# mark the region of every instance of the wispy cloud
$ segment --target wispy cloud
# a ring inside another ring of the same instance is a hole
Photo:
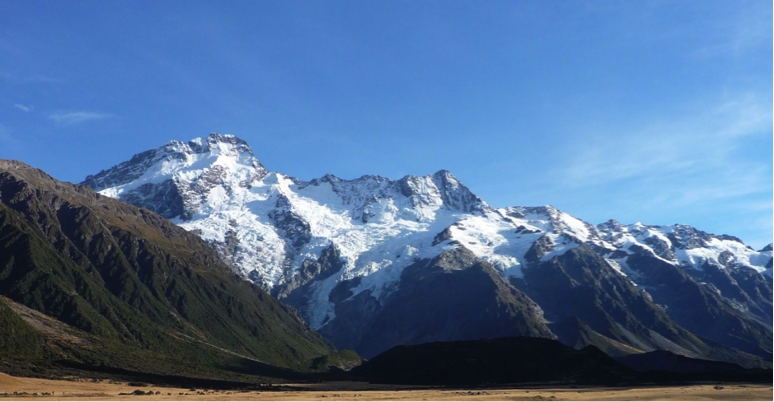
[[[694,49],[689,55],[695,57],[702,58],[718,56],[726,57],[730,55],[738,57],[755,48],[771,46],[771,35],[772,25],[770,3],[762,2],[752,2],[742,7],[736,7],[732,14],[721,19],[702,21],[702,23],[711,25],[714,35],[707,38],[704,46]]]
[[[740,158],[736,151],[752,136],[771,135],[771,105],[753,96],[743,96],[706,108],[703,112],[666,121],[654,122],[642,128],[619,127],[617,132],[592,133],[582,136],[585,144],[573,143],[567,153],[566,163],[558,172],[562,186],[575,188],[602,185],[621,180],[636,180],[665,186],[671,181],[680,182],[714,175],[711,196],[718,197],[743,192],[737,189],[751,185],[752,178],[767,176],[761,171],[765,164]],[[722,179],[728,181],[721,187],[717,186]],[[697,180],[694,185],[707,184]]]
[[[44,75],[38,74],[26,75],[13,73],[5,71],[0,71],[0,81],[5,81],[12,84],[22,85],[31,84],[61,84],[66,82],[60,79]]]
[[[47,117],[59,126],[65,126],[87,122],[87,121],[102,120],[109,118],[114,117],[112,114],[89,111],[75,111],[71,112],[60,112],[51,114]]]
[[[32,111],[32,106],[31,106],[20,104],[16,103],[18,104],[14,104],[14,107],[24,112],[28,112]]]

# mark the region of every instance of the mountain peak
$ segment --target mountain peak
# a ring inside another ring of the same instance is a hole
[[[191,156],[198,155],[203,155],[213,157],[223,156],[226,157],[243,158],[248,165],[253,165],[258,163],[251,148],[246,141],[231,134],[210,133],[207,137],[198,137],[186,142],[173,140],[156,150],[159,155],[163,157],[185,161],[191,159]]]
[[[466,186],[461,182],[450,172],[446,170],[440,170],[433,174],[431,179],[438,190],[444,204],[450,208],[466,212],[471,212],[479,210],[487,205],[483,200],[476,195]]]
[[[598,225],[597,224],[597,228],[603,231],[621,231],[626,226],[621,223],[615,219],[609,219],[609,220]]]
[[[743,241],[737,237],[724,234],[717,235],[699,230],[689,225],[681,224],[675,224],[670,228],[671,232],[666,235],[671,238],[669,239],[674,243],[682,248],[690,249],[702,247],[706,247],[713,239],[725,241],[732,241],[744,245]]]
[[[231,134],[210,133],[206,138],[199,137],[192,140],[187,143],[188,148],[195,153],[204,153],[208,152],[218,154],[230,155],[247,154],[254,157],[253,151],[246,141]],[[177,141],[173,141],[168,144],[178,145],[183,143]]]
[[[53,178],[43,171],[32,167],[22,162],[15,160],[4,160],[0,159],[0,174],[9,175],[17,181],[34,183],[37,185],[41,185],[43,183],[54,182]],[[4,194],[0,193],[0,197]]]
[[[444,169],[440,169],[442,170],[439,170],[433,174],[433,177],[440,178],[446,178],[448,179],[457,181],[456,177],[449,171]]]
[[[516,211],[520,214],[524,216],[531,215],[543,216],[549,218],[555,218],[562,212],[551,205],[543,205],[545,206],[526,207],[522,206],[518,206],[510,207],[513,211]]]
[[[242,166],[254,170],[256,176],[263,177],[268,172],[254,155],[251,147],[243,140],[231,134],[223,134],[213,133],[206,137],[199,137],[187,142],[174,140],[158,148],[135,154],[130,160],[114,166],[95,175],[87,176],[83,183],[97,191],[121,186],[130,183],[142,184],[163,181],[182,171],[199,170],[216,165]]]
[[[342,179],[335,175],[330,173],[327,173],[318,180],[318,181],[323,182],[330,182],[328,183],[338,182],[342,180]]]
[[[26,172],[36,170],[38,170],[28,165],[23,162],[16,160],[12,160],[0,159],[0,170]]]

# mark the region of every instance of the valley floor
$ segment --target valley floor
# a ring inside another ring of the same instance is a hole
[[[414,401],[433,400],[463,400],[484,401],[491,400],[556,401],[615,400],[619,401],[674,400],[771,400],[774,394],[770,384],[711,384],[672,386],[628,387],[573,387],[470,389],[426,388],[350,383],[299,384],[281,386],[275,391],[227,391],[196,389],[170,388],[104,380],[75,379],[67,380],[51,380],[10,376],[0,373],[0,400],[134,400],[138,401],[173,400],[198,400],[219,401],[242,400],[294,400],[298,401],[317,400],[410,400]],[[153,395],[119,395],[132,393],[136,390],[153,391]]]

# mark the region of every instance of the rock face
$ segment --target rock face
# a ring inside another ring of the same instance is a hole
[[[473,193],[447,170],[426,176],[409,176],[396,180],[373,175],[347,181],[330,174],[307,182],[263,168],[245,142],[232,136],[215,134],[185,144],[175,141],[92,176],[83,182],[101,193],[157,211],[205,239],[234,270],[298,309],[310,325],[340,347],[353,347],[367,358],[396,344],[501,336],[536,336],[559,339],[579,347],[589,344],[620,354],[666,349],[694,357],[756,362],[771,358],[772,322],[771,247],[755,252],[735,237],[705,233],[685,225],[660,226],[624,225],[611,220],[596,227],[549,206],[494,208]]]
[[[293,310],[279,303],[258,287],[237,277],[209,246],[198,237],[152,212],[95,193],[88,187],[59,182],[42,172],[18,162],[0,160],[0,315],[0,320],[22,332],[47,327],[39,323],[26,329],[9,311],[29,310],[62,328],[54,331],[55,338],[46,341],[54,360],[74,360],[81,363],[148,372],[205,376],[227,369],[239,355],[276,365],[298,369],[309,369],[317,357],[337,353],[332,346],[308,328]],[[16,357],[41,355],[38,336],[25,335],[27,346],[13,343],[19,339],[7,338],[6,350],[17,349]]]

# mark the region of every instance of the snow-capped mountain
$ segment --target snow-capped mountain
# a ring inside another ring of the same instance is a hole
[[[400,343],[512,335],[557,337],[569,344],[577,333],[585,331],[584,342],[602,344],[618,353],[667,349],[695,356],[710,356],[708,342],[715,342],[757,356],[771,356],[772,248],[754,251],[732,236],[715,236],[684,225],[662,226],[624,225],[611,220],[596,227],[550,206],[494,208],[478,197],[449,172],[442,170],[428,176],[407,176],[397,180],[372,175],[348,181],[329,174],[307,182],[264,168],[244,141],[230,135],[214,134],[185,143],[174,141],[86,179],[83,183],[102,193],[154,211],[206,239],[239,274],[259,284],[298,309],[310,325],[341,347],[352,347],[368,356]],[[568,315],[569,307],[554,306],[552,292],[571,293],[585,288],[589,297],[579,298],[574,308],[593,300],[584,310]],[[419,313],[411,305],[434,313],[404,329]],[[481,321],[460,316],[461,309],[482,316]],[[734,325],[733,335],[717,324]],[[581,322],[570,325],[567,320],[577,318]]]

